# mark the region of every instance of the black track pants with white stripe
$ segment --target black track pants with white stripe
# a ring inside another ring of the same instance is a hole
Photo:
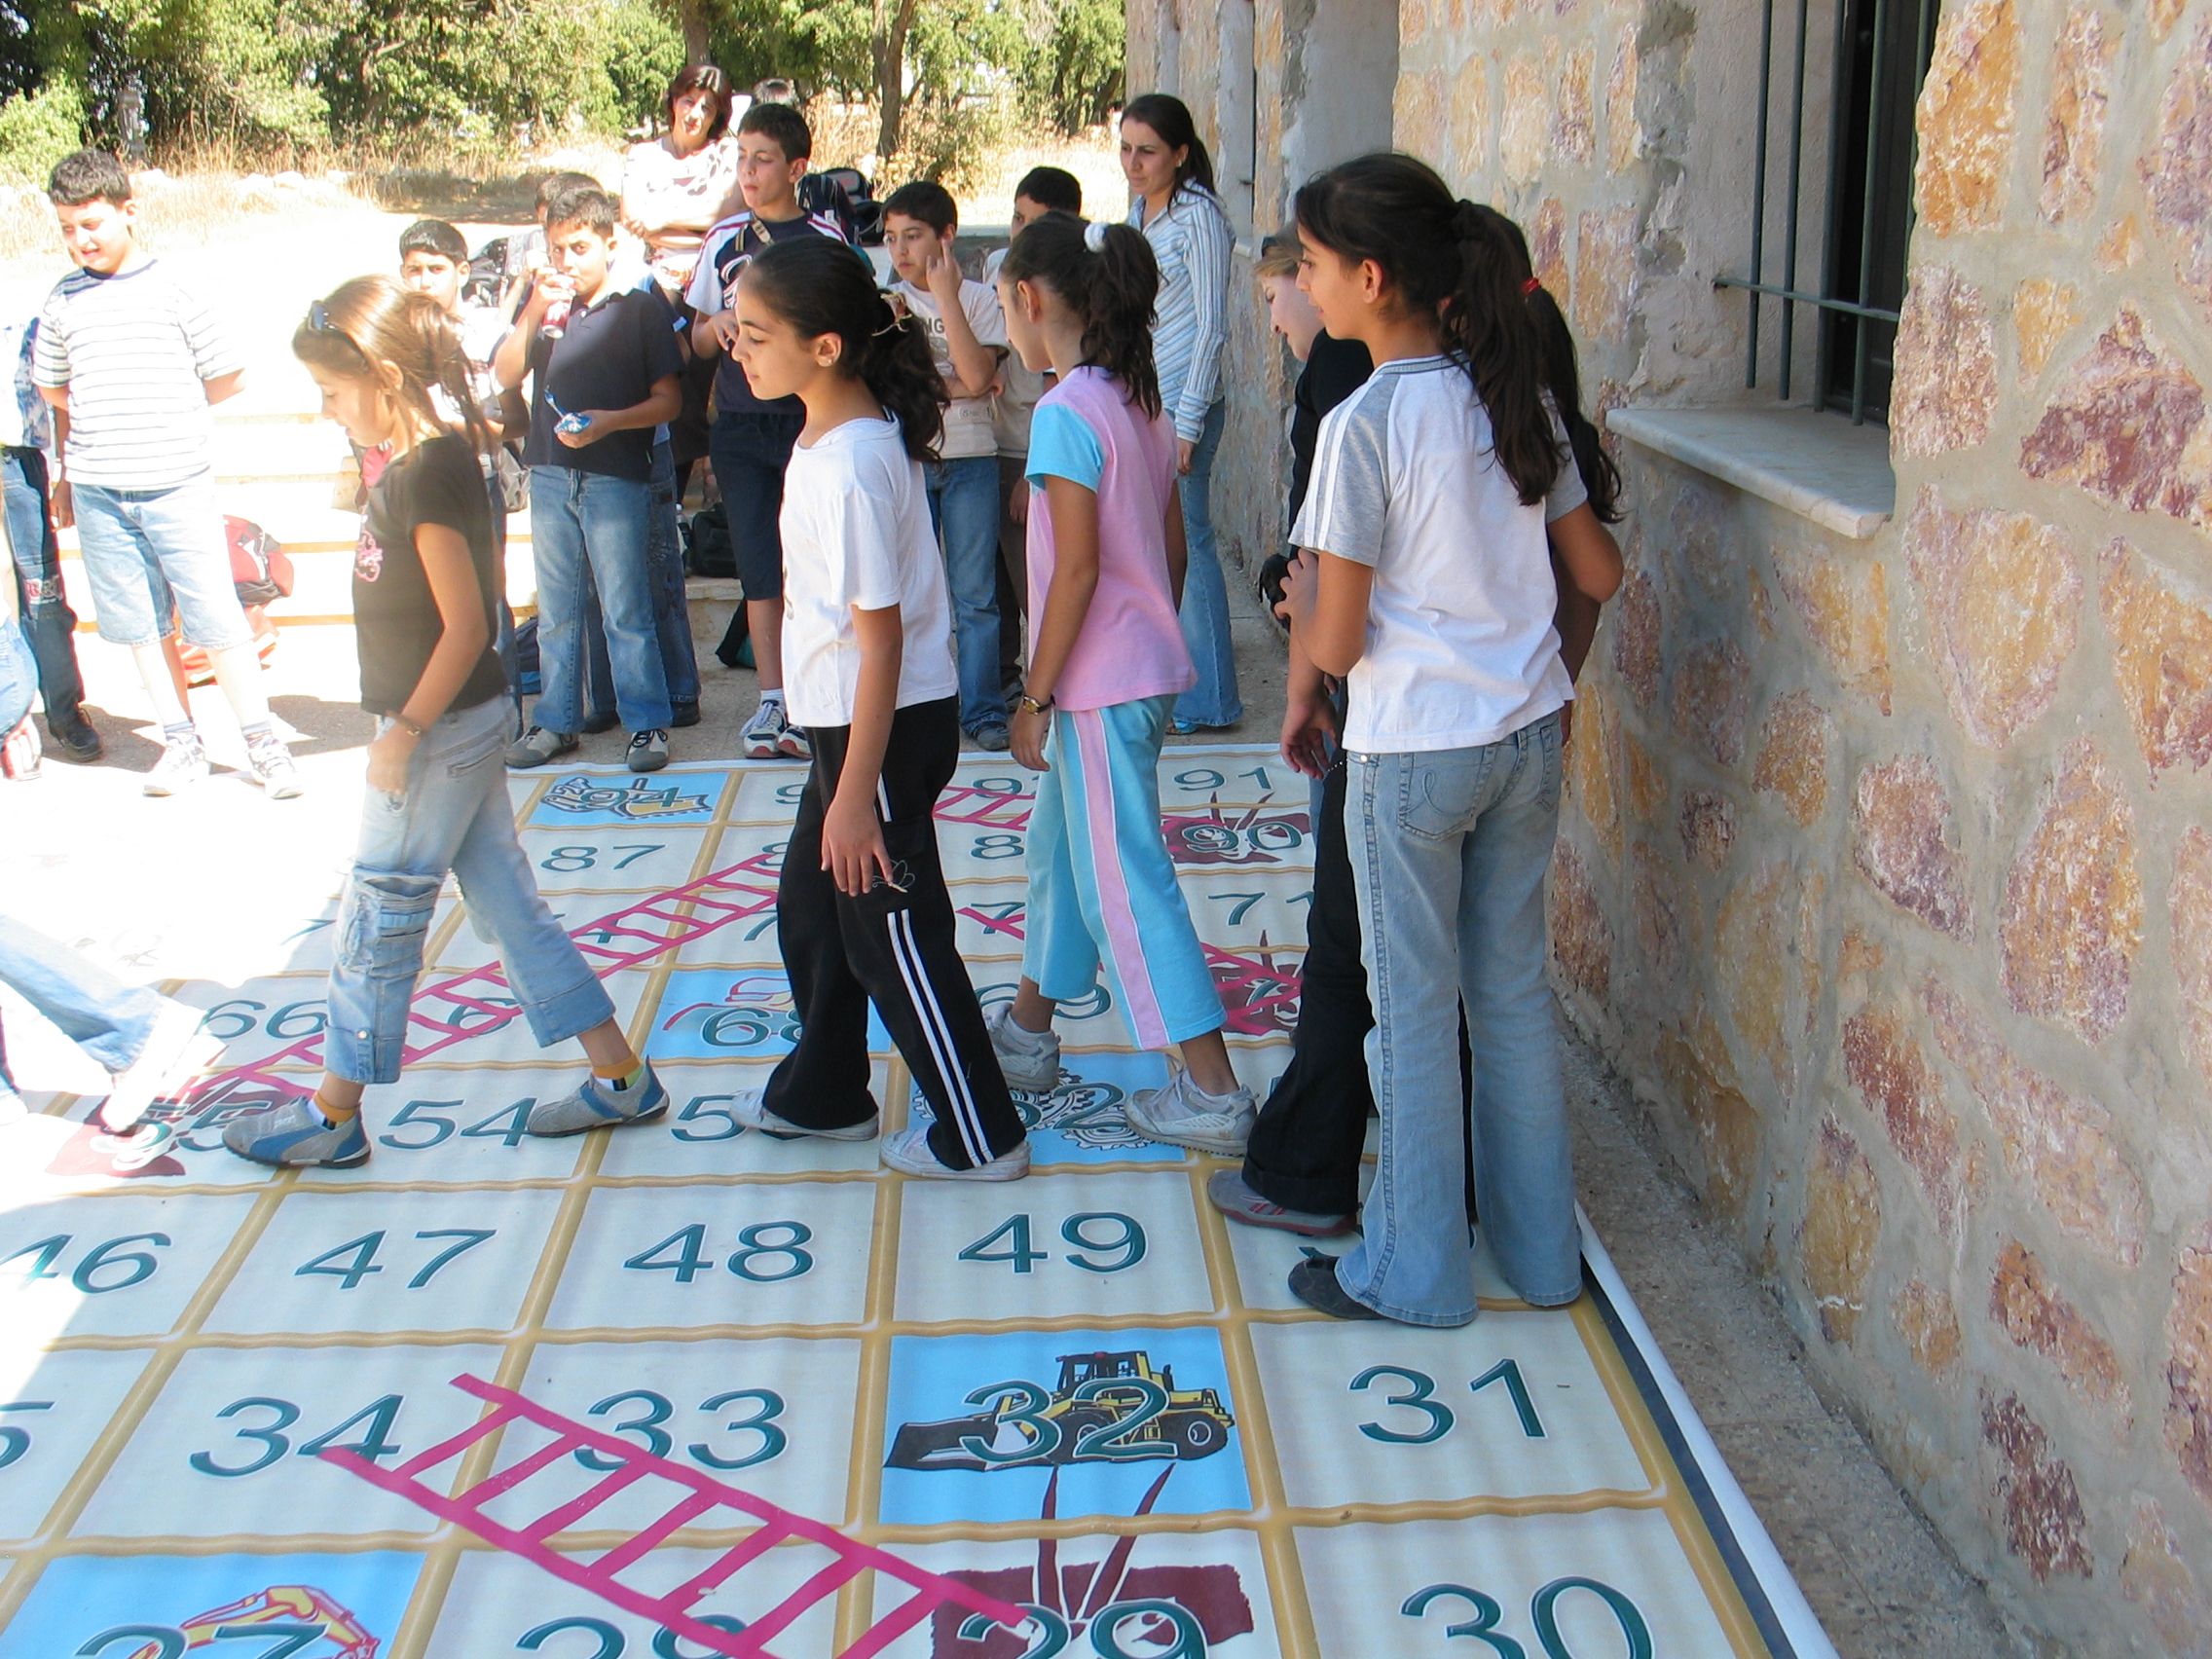
[[[883,885],[858,899],[842,894],[821,863],[821,834],[847,751],[851,728],[808,727],[814,758],[780,874],[777,912],[782,950],[802,1029],[796,1046],[772,1074],[765,1094],[767,1110],[794,1124],[819,1129],[866,1122],[875,1108],[868,1086],[867,1011],[871,1000],[937,1117],[929,1141],[939,1159],[955,1169],[976,1166],[1011,1150],[1025,1134],[993,1051],[973,986],[957,951],[953,909],[942,873],[933,818],[936,800],[954,773],[960,733],[957,697],[900,709],[894,719],[876,799],[887,847],[904,893]]]

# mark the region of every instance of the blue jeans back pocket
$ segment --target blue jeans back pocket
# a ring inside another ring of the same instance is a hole
[[[1495,756],[1495,745],[1474,750],[1448,751],[1430,755],[1407,756],[1399,811],[1399,827],[1408,833],[1440,840],[1462,834],[1470,828],[1484,802]]]

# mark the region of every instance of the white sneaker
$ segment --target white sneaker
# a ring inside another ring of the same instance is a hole
[[[164,1005],[134,1063],[114,1076],[109,1095],[98,1111],[101,1121],[111,1132],[124,1133],[138,1124],[167,1082],[188,1080],[209,1067],[225,1047],[223,1040],[202,1029],[203,1011],[164,998]]]
[[[196,736],[165,743],[163,754],[145,779],[142,792],[148,796],[170,796],[178,793],[210,774],[211,768],[200,739]]]
[[[883,1139],[880,1147],[883,1165],[916,1178],[987,1182],[1002,1182],[1024,1178],[1029,1172],[1030,1157],[1027,1139],[983,1165],[957,1170],[941,1162],[927,1142],[931,1124],[923,1122]]]
[[[1224,1156],[1242,1157],[1259,1109],[1251,1090],[1240,1087],[1225,1095],[1210,1095],[1198,1088],[1187,1071],[1178,1070],[1165,1088],[1136,1091],[1123,1105],[1127,1125],[1148,1139]]]
[[[248,741],[248,759],[252,775],[272,800],[296,798],[304,793],[304,786],[299,777],[293,757],[283,740],[272,733]]]
[[[775,759],[783,755],[783,742],[791,728],[781,697],[762,701],[741,730],[741,737],[745,757],[752,759]]]
[[[1014,1022],[1011,1003],[996,1010],[987,1017],[987,1028],[1008,1088],[1030,1092],[1050,1092],[1058,1086],[1061,1068],[1059,1040],[1054,1032],[1032,1033]]]

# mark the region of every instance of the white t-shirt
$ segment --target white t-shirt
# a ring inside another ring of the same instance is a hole
[[[1030,446],[1030,431],[1035,406],[1051,383],[1049,372],[1030,370],[1011,348],[1002,361],[999,378],[1004,389],[993,398],[993,420],[997,448],[1002,455],[1026,455]],[[995,292],[999,273],[1010,248],[993,249],[985,261],[985,281]]]
[[[996,455],[998,448],[993,423],[991,398],[987,395],[956,398],[944,411],[944,432],[938,451],[944,460]],[[958,380],[937,297],[926,289],[902,280],[895,290],[927,330],[934,360],[950,387]],[[979,344],[1005,351],[1009,344],[1002,312],[994,287],[964,279],[961,286],[961,306]]]
[[[1574,696],[1553,626],[1557,593],[1544,528],[1587,499],[1563,427],[1552,420],[1563,466],[1547,500],[1527,506],[1493,453],[1491,421],[1462,367],[1440,355],[1388,361],[1322,421],[1308,497],[1293,532],[1294,543],[1368,566],[1375,571],[1364,653],[1349,675],[1346,749],[1368,754],[1433,752],[1492,744],[1563,706]]]
[[[906,454],[899,425],[892,421],[862,419],[843,424],[813,443],[794,445],[787,470],[780,522],[785,567],[783,652],[788,709],[801,727],[851,725],[862,657],[851,611],[900,606],[904,641],[897,708],[954,696],[959,686],[945,575],[931,519],[921,465]]]

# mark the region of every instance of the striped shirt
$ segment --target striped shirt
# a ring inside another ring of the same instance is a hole
[[[212,414],[203,383],[240,371],[244,361],[212,309],[185,289],[163,261],[151,260],[110,276],[75,270],[56,284],[43,311],[36,338],[33,378],[40,387],[68,388],[69,432],[64,460],[67,477],[85,484],[127,490],[163,490],[203,477],[212,468]]]
[[[1207,412],[1218,395],[1222,353],[1226,340],[1225,310],[1233,234],[1220,201],[1200,185],[1187,181],[1174,195],[1166,208],[1146,224],[1143,198],[1131,206],[1127,222],[1142,231],[1152,245],[1161,272],[1154,334],[1154,356],[1162,399],[1179,438],[1195,442],[1200,437]]]

